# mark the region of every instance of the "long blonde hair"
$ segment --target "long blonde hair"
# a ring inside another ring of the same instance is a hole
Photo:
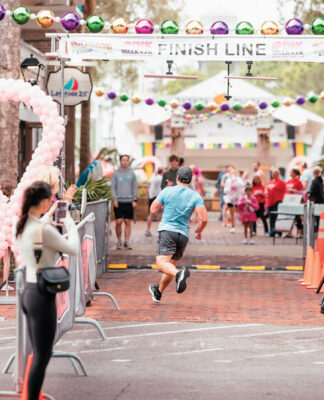
[[[60,172],[58,168],[54,166],[49,166],[51,167],[46,167],[42,168],[37,178],[38,181],[42,181],[45,182],[50,185],[52,192],[53,197],[59,190],[59,182]]]

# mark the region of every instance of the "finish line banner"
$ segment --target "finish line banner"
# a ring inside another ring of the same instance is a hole
[[[60,57],[66,57],[72,60],[80,60],[84,59],[91,60],[164,60],[169,59],[181,61],[199,60],[204,61],[284,61],[307,62],[324,62],[324,37],[314,36],[223,36],[180,36],[176,35],[172,37],[147,35],[124,35],[58,34],[48,34],[47,36],[60,39],[58,51]]]

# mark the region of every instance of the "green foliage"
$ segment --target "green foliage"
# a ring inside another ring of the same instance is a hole
[[[73,202],[80,206],[82,197],[82,189],[85,188],[87,189],[87,201],[91,202],[96,201],[102,199],[112,199],[110,187],[110,178],[105,177],[97,181],[93,182],[92,183],[91,179],[86,182],[84,186],[78,187],[74,197],[73,198]]]
[[[114,165],[115,166],[119,165],[119,159],[121,155],[121,154],[116,148],[112,149],[110,149],[106,147],[103,147],[99,152],[96,158],[96,160],[98,160],[102,158],[106,161]],[[133,169],[132,164],[134,163],[135,159],[131,156],[129,156],[129,167]],[[133,168],[136,169],[136,168],[137,167]]]

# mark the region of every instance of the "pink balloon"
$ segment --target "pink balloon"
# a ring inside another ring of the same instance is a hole
[[[47,126],[45,127],[53,128],[56,124],[56,119],[52,118],[48,118],[48,120],[47,120],[45,125]]]
[[[0,232],[0,242],[4,242],[6,237],[6,235],[4,233]]]
[[[23,261],[22,255],[21,257],[20,255],[16,257],[16,261],[18,264],[22,264],[24,260]]]
[[[57,124],[54,129],[57,134],[64,134],[65,131],[65,127],[62,125]]]

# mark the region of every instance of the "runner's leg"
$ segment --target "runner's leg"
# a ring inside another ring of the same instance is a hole
[[[125,242],[128,243],[130,238],[131,230],[131,219],[124,219],[125,229]]]
[[[115,228],[118,241],[121,241],[122,229],[122,224],[123,220],[124,219],[120,218],[116,220],[116,224]]]
[[[168,255],[158,255],[156,258],[156,262],[158,269],[162,274],[162,275],[159,288],[160,292],[162,293],[169,284],[174,280],[177,273],[176,265],[177,261],[176,260],[172,260],[172,254]]]

